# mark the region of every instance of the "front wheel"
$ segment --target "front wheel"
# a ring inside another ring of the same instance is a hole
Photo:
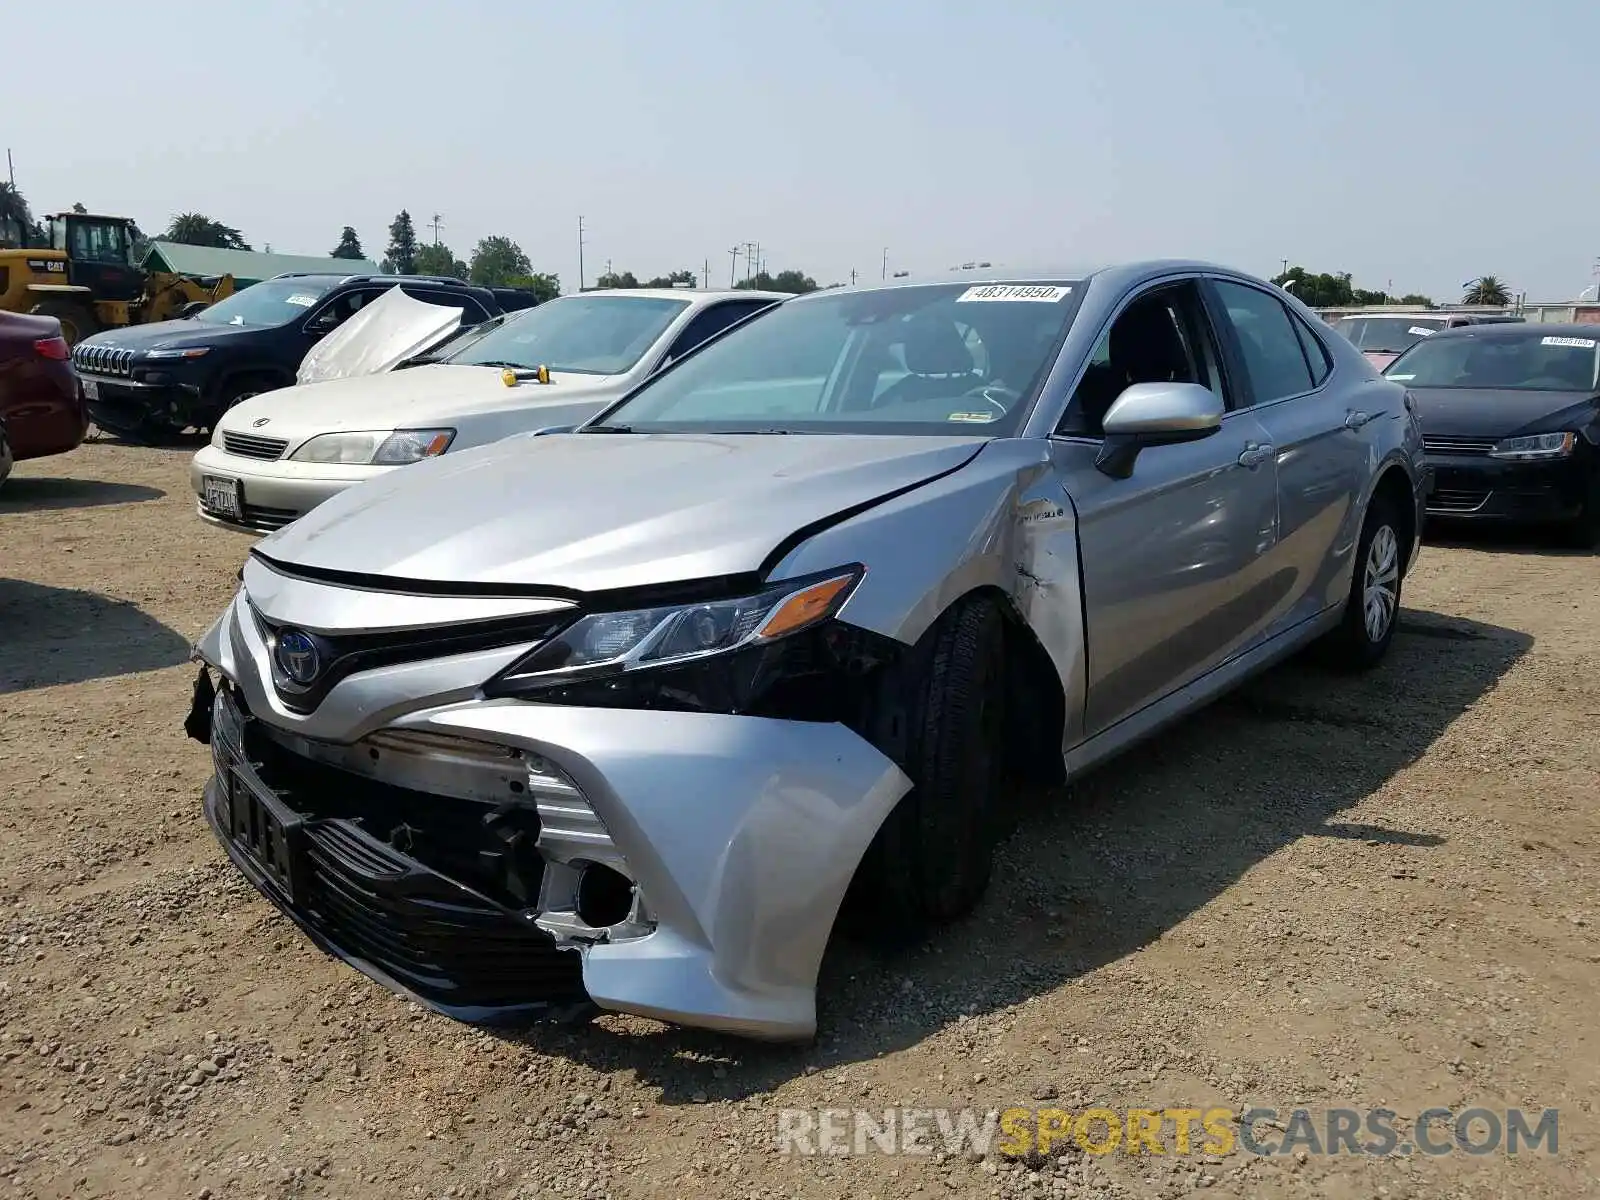
[[[948,610],[912,652],[887,701],[886,736],[913,786],[883,823],[858,870],[854,891],[870,912],[865,923],[875,940],[893,943],[915,937],[925,926],[958,917],[975,906],[986,888],[992,868],[995,812],[1004,783],[1004,617],[991,601],[971,599]]]
[[[100,331],[100,324],[90,306],[67,300],[52,299],[43,301],[33,306],[29,312],[33,315],[53,317],[60,323],[63,338],[70,347],[75,346],[79,341]]]
[[[14,454],[4,425],[0,423],[0,488],[2,488],[12,471],[14,464]]]
[[[1393,503],[1380,495],[1371,501],[1358,545],[1350,592],[1340,624],[1327,635],[1323,646],[1327,659],[1335,666],[1356,671],[1371,668],[1383,659],[1392,641],[1398,617],[1402,584],[1404,548],[1400,537],[1400,524]]]

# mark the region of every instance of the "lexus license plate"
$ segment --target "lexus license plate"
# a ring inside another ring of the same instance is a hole
[[[204,476],[203,481],[203,497],[205,507],[214,513],[237,520],[242,516],[239,480],[210,476]]]

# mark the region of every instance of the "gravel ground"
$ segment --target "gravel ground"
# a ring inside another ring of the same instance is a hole
[[[1561,1197],[1600,1193],[1594,1106],[1600,1099],[1600,817],[1600,560],[1507,539],[1430,547],[1412,580],[1391,660],[1355,681],[1290,663],[1073,790],[1021,804],[988,899],[976,915],[919,950],[886,959],[843,945],[824,967],[821,1036],[807,1048],[768,1048],[624,1017],[495,1037],[423,1012],[315,950],[228,866],[199,813],[208,754],[180,732],[192,676],[186,651],[226,601],[250,539],[202,526],[187,491],[186,452],[92,442],[71,455],[22,465],[0,499],[0,1196],[80,1197],[1010,1196]],[[1431,1106],[1560,1108],[1559,1154],[1410,1156],[1086,1155],[1065,1146],[1026,1162],[968,1154],[785,1157],[774,1147],[779,1109],[971,1106],[1392,1107],[1405,1119]]]

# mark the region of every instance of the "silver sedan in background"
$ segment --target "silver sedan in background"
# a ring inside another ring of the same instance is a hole
[[[1111,756],[1297,649],[1318,641],[1339,665],[1371,667],[1391,644],[1404,574],[1416,559],[1424,482],[1421,434],[1411,397],[1278,288],[1201,262],[1157,262],[1085,271],[1005,272],[821,292],[791,301],[689,354],[574,431],[528,435],[422,463],[349,489],[252,549],[238,594],[196,648],[202,662],[187,728],[214,753],[205,811],[234,863],[318,942],[373,977],[465,1020],[507,1020],[599,1006],[770,1039],[813,1034],[817,968],[841,911],[861,912],[869,930],[899,938],[970,910],[989,881],[997,803],[1016,776],[1058,783]]]

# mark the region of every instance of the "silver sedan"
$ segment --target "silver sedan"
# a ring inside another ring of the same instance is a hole
[[[818,963],[842,913],[869,914],[861,928],[898,938],[972,909],[990,877],[996,804],[1018,776],[1057,783],[1122,750],[1297,649],[1316,642],[1338,665],[1372,667],[1391,644],[1404,575],[1417,557],[1425,470],[1413,399],[1284,292],[1233,270],[1165,261],[1072,272],[1006,272],[822,292],[792,301],[689,354],[574,431],[533,434],[428,462],[352,487],[253,548],[236,597],[203,639],[189,731],[211,745],[216,771],[203,803],[222,845],[239,868],[322,945],[373,977],[465,1020],[502,1020],[602,1007],[772,1039],[812,1035]]]

